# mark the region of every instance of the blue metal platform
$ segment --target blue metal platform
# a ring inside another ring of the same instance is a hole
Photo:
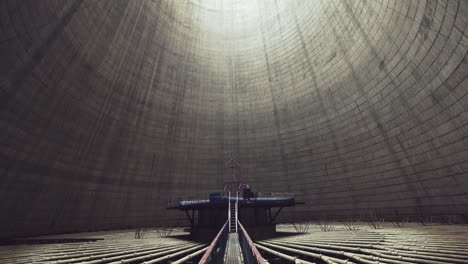
[[[251,199],[238,198],[239,206],[246,207],[281,207],[294,206],[296,203],[294,198],[263,197],[257,198],[249,198]],[[229,198],[225,197],[215,197],[217,198],[198,200],[187,200],[179,201],[177,206],[170,208],[173,209],[193,209],[207,207],[227,206],[229,202]],[[230,201],[235,203],[235,198],[231,198]]]

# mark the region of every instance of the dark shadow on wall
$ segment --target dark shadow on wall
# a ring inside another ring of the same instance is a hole
[[[54,43],[64,31],[64,30],[69,24],[71,20],[83,4],[84,0],[76,0],[71,6],[52,31],[43,43],[33,51],[30,60],[25,63],[24,66],[12,74],[9,87],[2,87],[3,93],[0,99],[0,105],[4,107],[8,105],[8,102],[10,102],[12,97],[14,97],[16,92],[22,87],[28,76],[30,76],[35,67],[40,63],[47,53],[49,53]]]

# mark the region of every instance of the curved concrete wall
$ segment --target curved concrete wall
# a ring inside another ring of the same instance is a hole
[[[232,152],[242,165],[242,180],[251,184],[256,191],[283,191],[296,193],[306,204],[285,215],[287,219],[364,212],[377,208],[383,214],[391,214],[394,209],[410,214],[464,214],[468,205],[468,113],[468,60],[468,4],[464,1],[340,1],[336,0],[254,1],[229,0],[141,1],[115,0],[34,1],[0,1],[0,188],[1,236],[15,236],[149,225],[179,216],[164,210],[168,197],[204,194],[210,190],[221,188],[223,181],[230,178],[223,165]]]

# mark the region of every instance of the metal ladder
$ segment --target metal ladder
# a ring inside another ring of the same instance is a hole
[[[232,233],[237,233],[238,231],[238,224],[237,226],[238,220],[238,192],[236,192],[236,198],[234,202],[231,201],[231,194],[229,191],[228,198],[228,210],[229,232]]]

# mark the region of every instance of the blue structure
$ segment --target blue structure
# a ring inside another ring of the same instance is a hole
[[[291,207],[299,204],[294,197],[286,197],[269,193],[263,195],[256,195],[250,191],[249,186],[238,181],[224,183],[224,191],[212,193],[208,195],[207,199],[180,200],[174,205],[167,209],[180,210],[185,212],[190,223],[191,230],[191,234],[194,238],[204,240],[213,238],[225,222],[227,217],[229,204],[237,202],[238,206],[239,221],[243,223],[244,226],[253,239],[261,239],[274,236],[276,232],[276,227],[275,220],[284,207]]]
[[[282,207],[293,206],[296,204],[294,198],[268,197],[260,197],[256,198],[249,198],[251,199],[239,198],[238,201],[240,206],[249,207]],[[226,206],[229,201],[229,198],[218,193],[210,193],[210,199],[202,200],[183,200],[178,202],[178,209],[188,209],[205,207],[222,206]],[[236,198],[235,197],[231,197],[230,200],[235,202]]]

